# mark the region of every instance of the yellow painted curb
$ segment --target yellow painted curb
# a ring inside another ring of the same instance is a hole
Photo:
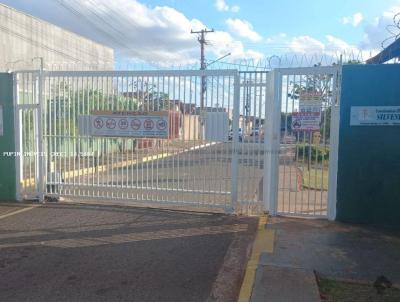
[[[255,279],[256,272],[261,254],[264,252],[272,253],[274,248],[274,238],[275,234],[274,230],[270,230],[266,228],[268,218],[265,214],[259,218],[259,222],[256,237],[253,243],[252,252],[246,268],[244,279],[241,288],[238,300],[238,302],[248,302],[250,301]]]

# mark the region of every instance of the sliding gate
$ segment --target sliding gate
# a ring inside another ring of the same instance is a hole
[[[204,209],[221,209],[228,212],[239,211],[259,210],[261,206],[263,144],[254,129],[260,131],[265,92],[252,99],[256,107],[245,109],[250,97],[245,95],[246,103],[240,102],[241,93],[247,89],[237,70],[211,70],[205,71],[40,71],[19,72],[14,74],[15,85],[16,127],[19,133],[16,148],[22,155],[18,160],[19,198],[63,197],[74,200],[118,200],[122,202],[176,206],[200,207]],[[119,135],[117,130],[131,130],[141,126],[149,128],[162,127],[167,133],[167,137]],[[164,122],[142,120],[140,125],[140,117],[164,115]],[[93,126],[108,128],[105,134],[93,134]],[[94,124],[93,116],[99,116],[104,119]]]

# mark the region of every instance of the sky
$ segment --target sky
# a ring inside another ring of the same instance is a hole
[[[216,31],[207,35],[206,55],[209,62],[230,53],[224,61],[252,60],[254,62],[265,60],[271,56],[292,55],[309,55],[313,54],[333,56],[339,53],[362,53],[364,58],[380,50],[382,41],[393,35],[387,31],[386,26],[393,24],[393,16],[400,11],[400,0],[281,0],[277,1],[267,0],[74,0],[0,0],[0,2],[26,12],[98,42],[114,48],[117,61],[145,62],[150,64],[167,65],[181,65],[198,63],[199,57],[199,46],[196,35],[190,34],[190,30],[212,29]],[[399,28],[392,28],[393,34],[400,34]]]

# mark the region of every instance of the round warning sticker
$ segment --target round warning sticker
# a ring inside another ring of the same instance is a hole
[[[99,129],[103,128],[104,124],[103,120],[101,120],[103,119],[99,117],[95,119],[93,123],[95,128],[98,129]]]
[[[106,127],[109,129],[114,129],[116,127],[116,123],[115,119],[108,119],[106,122]]]
[[[161,119],[160,119],[158,120],[157,121],[157,129],[160,130],[165,130],[167,127],[167,122],[165,120]]]
[[[139,130],[141,126],[141,121],[138,119],[133,119],[131,122],[131,128],[135,130]]]
[[[144,121],[143,125],[145,130],[152,130],[154,128],[154,124],[153,120],[149,119],[148,119]]]
[[[118,123],[118,127],[121,129],[127,129],[129,125],[128,120],[126,119],[120,119]]]

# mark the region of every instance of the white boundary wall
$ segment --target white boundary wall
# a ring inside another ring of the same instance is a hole
[[[0,3],[0,71],[4,71],[22,69],[30,69],[34,66],[39,67],[39,62],[34,59],[42,56],[46,69],[54,69],[54,66],[61,66],[65,70],[73,69],[109,70],[113,69],[114,59],[113,49],[97,43],[44,21],[4,5]]]

